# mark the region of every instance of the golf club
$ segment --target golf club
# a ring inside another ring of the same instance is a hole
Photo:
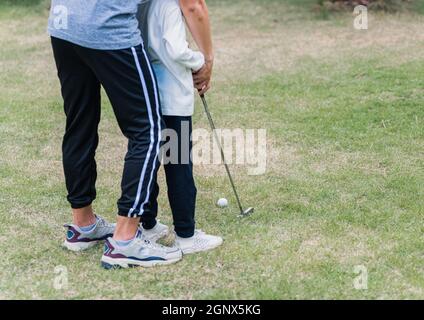
[[[231,174],[227,163],[225,159],[225,157],[223,149],[218,136],[216,132],[216,128],[213,120],[209,111],[208,105],[206,100],[205,95],[200,95],[201,99],[203,103],[204,109],[215,138],[217,144],[220,150],[221,156],[223,162],[230,181],[233,190],[235,195],[240,212],[240,215],[244,217],[249,215],[254,212],[254,208],[252,207],[249,208],[245,210],[244,211],[238,194]]]

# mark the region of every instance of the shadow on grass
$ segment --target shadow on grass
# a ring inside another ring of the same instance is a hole
[[[10,17],[18,15],[22,16],[35,13],[37,14],[41,14],[49,10],[51,1],[49,0],[0,0],[0,17]]]
[[[413,11],[420,14],[424,15],[424,1],[418,0],[416,0],[412,6],[412,11]]]
[[[384,1],[379,1],[371,2],[368,6],[368,10],[371,12],[383,12],[391,14],[406,12],[411,12],[419,14],[424,14],[424,2],[421,0],[404,1],[400,0],[388,0]],[[325,0],[304,0],[298,4],[305,4],[309,2],[312,9],[315,13],[317,18],[327,20],[331,18],[331,16],[336,15],[342,13],[352,12],[355,5],[347,4],[343,2],[337,2]]]
[[[3,0],[1,4],[0,5],[3,6],[23,6],[27,7],[34,6],[38,6],[43,3],[45,3],[48,1],[44,0]]]

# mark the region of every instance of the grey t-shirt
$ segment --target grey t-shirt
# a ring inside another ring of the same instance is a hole
[[[48,31],[51,36],[71,42],[84,47],[102,50],[112,50],[128,48],[141,44],[142,40],[138,26],[137,15],[138,6],[143,0],[52,0],[48,27]]]

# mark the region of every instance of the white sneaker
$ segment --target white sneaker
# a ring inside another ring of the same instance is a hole
[[[169,231],[169,227],[159,222],[159,220],[158,220],[154,228],[153,228],[149,230],[144,229],[140,224],[140,228],[142,229],[142,233],[144,237],[148,240],[152,242],[156,242],[167,235]]]
[[[175,246],[181,249],[184,254],[191,254],[211,250],[219,246],[223,243],[223,239],[220,237],[207,234],[201,230],[196,230],[194,235],[189,238],[182,238],[177,235],[175,241]]]

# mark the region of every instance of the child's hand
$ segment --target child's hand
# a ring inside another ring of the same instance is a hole
[[[211,87],[211,79],[213,67],[213,60],[210,60],[205,62],[204,66],[198,71],[194,73],[193,74],[193,80],[195,88],[198,90],[200,95],[202,95],[206,93]]]

